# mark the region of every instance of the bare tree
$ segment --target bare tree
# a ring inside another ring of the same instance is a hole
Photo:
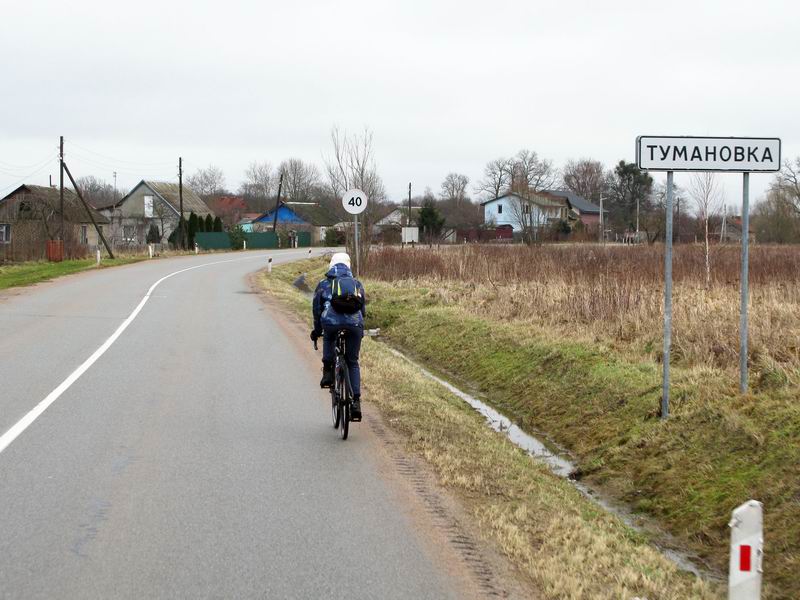
[[[377,207],[385,198],[385,189],[381,178],[378,173],[375,159],[372,132],[367,128],[359,135],[350,135],[334,127],[331,132],[333,155],[330,159],[326,159],[326,169],[331,189],[338,198],[347,190],[357,188],[365,192],[369,201],[367,209],[359,216],[365,235],[361,236],[362,242],[360,249],[360,264],[365,266],[371,242],[371,232],[378,213]]]
[[[513,164],[512,160],[505,158],[498,158],[489,162],[484,169],[483,179],[478,182],[475,188],[476,193],[490,199],[497,198],[508,192],[511,186]]]
[[[715,174],[710,172],[692,173],[690,188],[690,193],[696,204],[698,216],[704,223],[704,247],[706,274],[706,285],[710,284],[711,277],[709,239],[709,217],[720,210],[722,202],[722,194]]]
[[[208,196],[225,193],[225,176],[221,169],[210,164],[208,168],[198,170],[186,180],[189,187],[198,194],[202,196]]]
[[[466,193],[467,186],[469,182],[469,178],[465,175],[456,173],[449,173],[445,178],[441,186],[441,190],[440,197],[444,200],[459,206],[469,200]]]
[[[772,189],[779,190],[782,194],[785,200],[788,201],[796,213],[800,216],[800,156],[792,162],[787,160],[784,164],[781,170],[776,176],[775,180],[772,185]]]
[[[582,159],[578,161],[571,160],[567,162],[563,170],[562,178],[564,186],[575,194],[593,202],[597,203],[606,188],[607,181],[605,171],[602,164],[598,161],[586,159]]]
[[[513,161],[511,190],[524,197],[534,193],[554,188],[558,180],[558,172],[553,166],[551,161],[544,159],[540,159],[535,151],[524,149],[518,152]]]
[[[539,231],[547,222],[547,216],[542,209],[536,202],[531,200],[530,195],[523,197],[519,195],[515,195],[511,197],[508,206],[512,219],[516,224],[521,232],[523,242],[530,245],[537,241]]]
[[[270,163],[254,161],[245,169],[245,181],[240,185],[240,194],[263,200],[268,199],[275,190],[276,180]]]
[[[320,175],[316,166],[310,163],[306,163],[300,159],[296,158],[292,158],[282,162],[278,170],[284,175],[282,192],[282,196],[292,201],[297,201],[304,202],[312,199],[315,189],[320,183]]]
[[[105,181],[94,176],[89,175],[78,178],[76,182],[80,188],[85,200],[95,208],[103,208],[114,204],[115,200],[115,191],[113,185]]]

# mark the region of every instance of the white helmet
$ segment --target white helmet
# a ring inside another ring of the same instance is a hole
[[[344,252],[341,252],[333,254],[330,261],[329,268],[333,267],[337,264],[343,264],[349,269],[351,266],[351,262],[350,258],[348,254]]]

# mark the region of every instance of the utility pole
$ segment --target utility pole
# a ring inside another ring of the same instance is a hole
[[[60,212],[60,232],[59,237],[63,244],[64,236],[64,137],[60,136],[59,154],[60,180],[59,196]]]
[[[285,173],[281,172],[279,180],[279,184],[274,212],[273,225],[273,231],[276,235],[276,243],[277,241],[277,224],[278,212],[280,205],[280,197],[282,189],[282,185],[284,174]]]
[[[409,181],[408,190],[408,205],[407,226],[411,228],[412,201],[411,199],[412,189],[412,185]]]
[[[113,172],[114,184],[114,193],[113,198],[114,204],[116,204],[117,194],[117,172],[115,171]]]
[[[605,240],[604,233],[604,208],[603,210],[604,202],[604,198],[602,192],[599,199],[600,211],[600,233],[599,231],[600,238],[599,242],[603,245]]]
[[[183,207],[183,197],[182,174],[182,157],[179,157],[178,168],[179,190],[179,221],[178,225],[179,229],[178,240],[178,244],[181,249],[185,249],[185,242],[184,244],[185,236],[184,228]]]

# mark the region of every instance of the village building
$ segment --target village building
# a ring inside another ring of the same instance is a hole
[[[0,261],[42,260],[46,255],[47,241],[61,238],[62,211],[59,188],[23,184],[0,200]],[[76,194],[71,189],[64,189],[63,214],[63,257],[68,258],[85,257],[101,243],[99,236],[92,222],[92,216],[102,232],[109,224],[109,220],[91,207],[85,207]]]
[[[155,224],[160,234],[160,242],[165,242],[178,225],[181,200],[181,192],[178,184],[174,183],[142,180],[124,197],[114,204],[101,208],[100,212],[106,216],[111,222],[109,235],[111,244],[119,246],[139,246],[145,244],[151,224]],[[184,184],[182,191],[183,215],[187,221],[192,213],[204,218],[208,215],[215,216],[213,212],[197,194]]]
[[[561,199],[557,200],[544,194],[534,193],[526,197],[513,193],[507,193],[502,196],[480,203],[484,210],[484,225],[497,227],[510,226],[514,232],[520,232],[530,226],[537,228],[543,228],[561,219],[566,219],[568,214],[568,207]]]
[[[317,244],[324,242],[327,229],[333,227],[337,221],[336,217],[326,208],[319,203],[311,202],[281,202],[277,210],[277,228],[286,230],[290,234],[296,234],[301,232],[310,234],[310,244]],[[272,209],[251,220],[252,232],[272,231],[275,220],[275,209]]]

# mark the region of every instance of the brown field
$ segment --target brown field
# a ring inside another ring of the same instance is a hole
[[[660,360],[663,320],[663,247],[633,247],[582,245],[533,247],[473,245],[439,250],[384,248],[372,254],[365,275],[373,279],[430,286],[445,304],[457,304],[479,316],[495,320],[523,322],[543,326],[573,337],[609,344],[615,349]],[[738,366],[740,247],[731,245],[711,247],[711,285],[706,285],[702,246],[676,246],[673,267],[674,280],[673,359],[678,364],[734,369]],[[780,377],[790,377],[800,365],[800,246],[752,246],[751,250],[750,361],[758,370],[780,371]]]

